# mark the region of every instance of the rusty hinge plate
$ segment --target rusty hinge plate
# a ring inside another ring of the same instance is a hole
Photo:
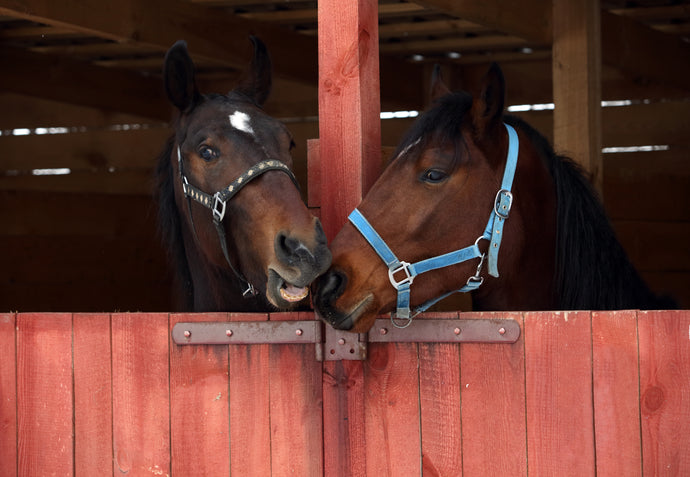
[[[173,342],[179,345],[224,344],[277,344],[322,343],[322,327],[320,322],[312,320],[306,321],[267,321],[245,322],[196,322],[178,323],[173,327],[172,334]]]
[[[396,328],[389,319],[377,319],[374,325],[368,333],[368,342],[428,342],[451,343],[513,343],[517,341],[520,335],[520,327],[517,321],[510,319],[432,319],[426,318],[412,321],[406,328]]]

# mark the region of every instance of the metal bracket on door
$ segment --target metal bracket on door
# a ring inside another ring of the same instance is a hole
[[[320,361],[327,360],[365,360],[367,355],[367,343],[422,342],[453,343],[515,343],[520,337],[520,327],[517,321],[510,319],[442,319],[425,318],[413,321],[409,326],[403,329],[392,326],[389,319],[377,319],[374,325],[367,334],[358,334],[336,330],[316,320],[288,321],[216,322],[182,322],[175,325],[172,331],[173,342],[178,345],[227,344],[314,344],[316,359]]]

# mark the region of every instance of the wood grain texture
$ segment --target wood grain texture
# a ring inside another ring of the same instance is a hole
[[[525,314],[525,358],[527,445],[527,458],[530,474],[539,475],[594,475],[594,435],[593,420],[591,348],[591,325],[590,312],[531,312]]]
[[[593,378],[596,442],[596,468],[598,476],[631,476],[642,475],[641,458],[638,355],[637,332],[637,315],[635,311],[620,311],[616,312],[592,312],[593,363]]]
[[[498,317],[516,320],[523,331],[515,344],[460,344],[462,422],[463,471],[465,475],[525,475],[527,467],[527,450],[525,404],[525,336],[522,313],[464,313],[459,316],[464,318],[489,319]]]
[[[269,376],[269,345],[260,344],[258,345],[230,345],[228,350],[229,362],[229,391],[231,475],[251,475],[255,476],[270,475],[271,471],[270,403]],[[266,321],[269,315],[261,313],[230,313],[229,321]]]
[[[269,345],[270,414],[271,432],[271,456],[272,476],[290,475],[323,475],[322,388],[321,363],[315,360],[315,350],[312,344]],[[272,321],[314,320],[314,312],[294,312],[292,313],[273,313],[269,316]]]
[[[17,399],[15,327],[16,314],[12,313],[0,313],[0,363],[3,363],[0,367],[0,475],[11,477],[17,477]]]
[[[71,475],[74,471],[72,418],[73,414],[72,369],[72,315],[68,313],[54,314],[17,314],[17,423],[18,475],[44,475],[49,472],[55,475]]]
[[[74,395],[75,475],[112,475],[113,448],[111,347],[110,314],[84,314],[78,313],[73,315]]]
[[[449,344],[419,343],[419,381],[421,432],[422,475],[440,476],[461,475],[463,459],[462,440],[461,401],[460,344]],[[458,313],[433,313],[433,318],[457,318]]]
[[[419,388],[418,353],[416,343],[393,343],[389,344],[372,343],[368,344],[368,358],[364,367],[365,399],[365,430],[364,439],[367,451],[366,464],[366,475],[416,475],[420,473],[422,456],[420,446]]]
[[[137,475],[148,473],[170,474],[170,421],[168,341],[168,315],[161,313],[123,313],[112,314],[113,412],[113,474],[118,475],[124,474]]]
[[[319,3],[318,21],[319,37],[319,109],[322,219],[327,238],[332,239],[345,222],[349,213],[359,202],[379,175],[381,139],[378,49],[378,3],[373,0],[325,0]]]
[[[221,477],[230,475],[230,464],[228,374],[228,347],[207,345],[191,346],[176,345],[170,342],[170,423],[172,460],[171,467],[173,475],[217,476]],[[170,314],[170,330],[179,322],[225,322],[228,318],[226,313],[198,313],[194,314]]]
[[[643,475],[690,475],[690,364],[690,310],[681,311],[638,311],[640,375],[640,397]]]

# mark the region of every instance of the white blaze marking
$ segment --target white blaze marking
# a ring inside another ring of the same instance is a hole
[[[254,132],[250,124],[250,119],[249,115],[241,111],[237,111],[232,114],[229,117],[230,122],[233,127],[239,130],[253,135]]]

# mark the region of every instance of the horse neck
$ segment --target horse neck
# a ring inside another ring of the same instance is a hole
[[[236,276],[231,272],[208,262],[202,252],[197,248],[191,231],[185,230],[184,238],[185,257],[189,268],[193,298],[192,311],[199,312],[225,311],[242,312],[260,311],[261,307],[256,297],[248,298],[243,297],[240,289],[241,285]]]
[[[532,145],[526,138],[521,137],[521,151],[513,185],[514,201],[510,215],[506,222],[503,241],[498,258],[499,277],[486,277],[484,284],[472,294],[473,310],[544,310],[557,308],[556,290],[554,284],[556,228],[556,198],[550,173]]]

